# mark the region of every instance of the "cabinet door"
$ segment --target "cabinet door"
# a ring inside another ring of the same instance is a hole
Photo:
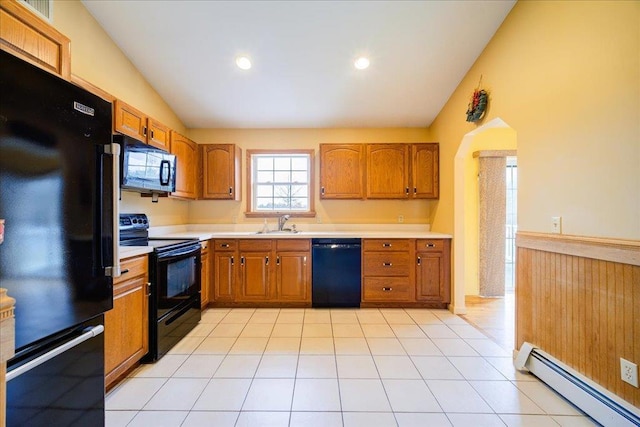
[[[364,145],[360,144],[320,144],[320,197],[324,199],[360,199],[364,197],[364,183],[365,155]]]
[[[240,190],[240,173],[241,149],[233,144],[208,144],[202,146],[203,190],[203,198],[208,199],[221,199],[240,200],[241,193]]]
[[[213,267],[214,273],[214,293],[213,297],[215,302],[231,302],[235,300],[236,265],[237,255],[235,251],[228,251],[220,252],[216,251],[214,254],[214,263]]]
[[[417,290],[416,299],[420,301],[449,302],[444,300],[444,265],[442,252],[417,252]]]
[[[423,144],[412,144],[412,196],[415,198],[424,198],[437,199],[439,196],[439,143],[427,143]]]
[[[149,117],[148,122],[148,138],[147,143],[158,148],[163,149],[168,151],[170,144],[170,128],[155,120]]]
[[[120,100],[116,100],[114,104],[114,131],[127,135],[144,142],[147,142],[147,117],[140,111]]]
[[[210,253],[208,247],[208,242],[203,242],[203,247],[201,254],[201,308],[205,309],[208,305],[210,298],[211,268],[210,257]],[[207,248],[204,247],[207,244]]]
[[[367,154],[367,170],[366,197],[374,199],[404,199],[409,197],[409,146],[406,144],[369,144],[366,146]]]
[[[276,257],[276,276],[277,298],[280,301],[289,301],[310,302],[311,273],[310,266],[310,252],[279,252]]]
[[[239,282],[236,294],[236,301],[263,301],[271,298],[270,286],[271,278],[270,272],[271,252],[262,251],[260,252],[240,252],[240,267]]]
[[[66,80],[70,80],[71,76],[70,59],[70,39],[64,35],[28,9],[20,2],[15,0],[9,1],[2,0],[0,4],[0,36],[2,49],[34,65],[59,76]]]
[[[147,281],[145,276],[139,276],[114,287],[113,309],[105,312],[105,370],[106,376],[105,381],[107,386],[112,383],[148,352],[148,302]]]
[[[198,148],[197,144],[176,132],[172,131],[171,136],[170,152],[176,156],[176,191],[170,194],[176,197],[195,200],[197,196],[197,180],[199,167],[198,156]]]

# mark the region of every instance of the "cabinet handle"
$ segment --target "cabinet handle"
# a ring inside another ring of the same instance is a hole
[[[325,187],[321,187],[321,195],[324,196],[325,194]]]
[[[241,265],[244,266],[245,262],[245,258],[243,257],[241,257]]]
[[[147,134],[147,127],[145,126],[143,126],[143,136],[145,136],[146,138]]]
[[[405,192],[408,197],[409,194],[409,187],[406,187],[406,188]]]
[[[265,256],[265,265],[269,265],[269,257],[267,256]]]
[[[421,258],[419,255],[417,258],[417,265],[419,265],[420,267],[421,263]]]
[[[152,286],[151,282],[147,282],[146,287],[147,285],[147,292],[146,296],[149,297],[151,296],[151,286]]]
[[[392,266],[392,263],[390,262],[383,262],[383,266],[388,267]]]
[[[231,266],[234,266],[235,262],[234,260],[234,256],[231,256],[230,260]]]
[[[229,196],[232,196],[233,194],[233,187],[229,187]]]
[[[383,287],[382,290],[386,292],[391,291],[392,291],[392,287]]]
[[[277,256],[276,261],[276,265],[278,265],[279,267],[280,263],[280,258],[281,257]]]
[[[428,248],[434,248],[436,245],[433,243],[428,243],[424,245]]]
[[[414,194],[418,193],[417,192],[417,187],[414,187]]]
[[[219,245],[221,246],[219,247],[224,248],[228,248],[231,246],[227,243],[223,243]]]
[[[151,139],[154,139],[154,132],[152,129],[150,133],[151,135]]]
[[[392,247],[392,243],[383,243],[382,246],[385,247]]]
[[[129,272],[131,270],[127,269],[123,269],[125,270],[122,270],[120,274],[123,275]]]

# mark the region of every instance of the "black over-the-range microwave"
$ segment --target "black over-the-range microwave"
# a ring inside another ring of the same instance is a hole
[[[151,146],[133,138],[123,135],[113,135],[113,141],[121,145],[121,189],[147,193],[174,192],[176,179],[176,157],[164,150]]]

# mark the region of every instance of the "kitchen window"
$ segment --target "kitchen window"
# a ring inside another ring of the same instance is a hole
[[[248,203],[246,215],[257,217],[276,216],[284,214],[289,214],[295,216],[315,216],[314,205],[313,158],[314,150],[247,150],[247,161]]]

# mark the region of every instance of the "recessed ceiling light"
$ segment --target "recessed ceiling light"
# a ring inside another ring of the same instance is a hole
[[[252,65],[250,59],[246,56],[238,56],[236,59],[236,65],[241,69],[246,70],[250,69]]]
[[[361,70],[363,70],[369,67],[370,63],[369,59],[365,57],[359,57],[354,63],[355,68]]]

